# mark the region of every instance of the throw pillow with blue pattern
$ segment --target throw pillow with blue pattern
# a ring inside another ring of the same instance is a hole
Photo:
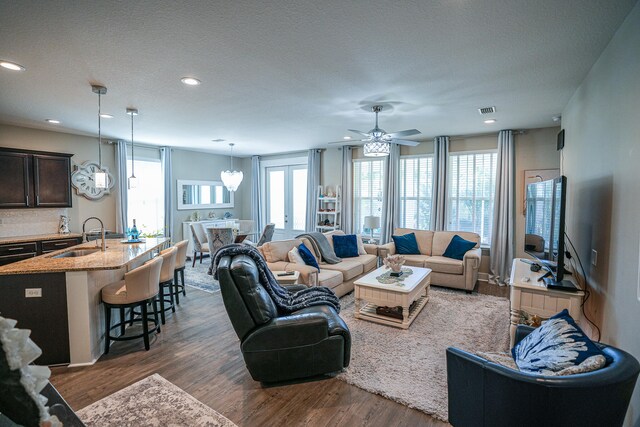
[[[579,366],[585,361],[595,356],[600,356],[591,360],[601,360],[600,367],[604,366],[607,356],[584,334],[566,309],[550,318],[513,347],[512,354],[519,369],[524,372],[546,375],[556,375],[567,368]]]

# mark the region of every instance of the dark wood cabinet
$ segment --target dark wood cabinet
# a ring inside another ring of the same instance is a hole
[[[15,243],[0,244],[0,266],[30,258],[50,252],[74,246],[81,243],[82,239],[78,237],[70,237],[70,238],[39,241],[35,241]]]
[[[41,152],[35,151],[0,148],[0,169],[2,173],[2,186],[0,186],[0,208],[72,207],[71,187],[71,164],[70,159],[73,154]]]
[[[0,170],[2,174],[2,185],[0,185],[0,207],[5,208],[18,208],[29,207],[33,198],[31,194],[32,189],[30,163],[31,165],[31,158],[30,154],[8,151],[0,151]]]

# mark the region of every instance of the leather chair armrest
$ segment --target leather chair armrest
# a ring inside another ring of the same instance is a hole
[[[372,255],[378,255],[378,245],[372,244],[366,244],[366,243],[363,245],[366,253]]]
[[[327,338],[329,332],[327,319],[323,313],[305,313],[303,314],[294,314],[273,319],[269,322],[251,332],[242,343],[242,351],[265,351],[296,347],[313,344]]]
[[[378,248],[378,256],[382,258],[384,258],[389,255],[394,255],[396,252],[395,243],[391,242],[388,243],[383,245],[379,245]]]
[[[535,328],[530,326],[524,325],[518,325],[515,332],[514,343],[514,345],[518,343],[535,329]]]

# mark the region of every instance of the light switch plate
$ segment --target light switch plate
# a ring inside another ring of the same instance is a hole
[[[591,262],[593,266],[597,266],[597,262],[598,252],[594,249],[592,249],[591,260]]]
[[[42,297],[42,288],[26,288],[25,291],[25,297],[28,298],[38,297]]]

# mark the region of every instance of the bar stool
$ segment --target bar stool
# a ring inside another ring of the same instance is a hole
[[[124,280],[112,283],[102,288],[101,295],[105,310],[105,322],[106,326],[105,341],[105,354],[109,354],[110,341],[122,341],[143,338],[145,350],[149,350],[149,335],[154,332],[160,333],[160,325],[158,317],[157,303],[156,298],[159,292],[159,283],[163,260],[159,257],[125,274]],[[141,321],[143,330],[141,334],[125,337],[125,326],[124,311],[126,307],[132,309],[136,307],[141,307],[141,317],[136,319],[131,318],[129,322]],[[111,311],[114,307],[120,310],[120,322],[111,326]],[[150,318],[147,309],[147,304],[154,304],[153,318]],[[120,327],[120,336],[114,336],[110,335],[111,330]],[[148,322],[153,322],[153,327],[150,331]]]
[[[160,311],[161,323],[165,325],[165,311],[170,310],[175,313],[173,285],[174,272],[178,250],[176,247],[171,247],[160,252],[158,258],[162,258],[163,261],[159,279],[159,290],[158,299],[160,303]],[[169,293],[164,293],[166,288]],[[165,302],[170,305],[165,306]]]
[[[176,305],[180,303],[179,298],[180,291],[184,295],[182,296],[186,296],[186,291],[184,279],[184,273],[185,269],[187,252],[188,240],[184,240],[175,244],[176,249],[177,247],[176,263],[174,271],[174,293]],[[181,283],[180,284],[178,278],[179,274],[181,279]]]

